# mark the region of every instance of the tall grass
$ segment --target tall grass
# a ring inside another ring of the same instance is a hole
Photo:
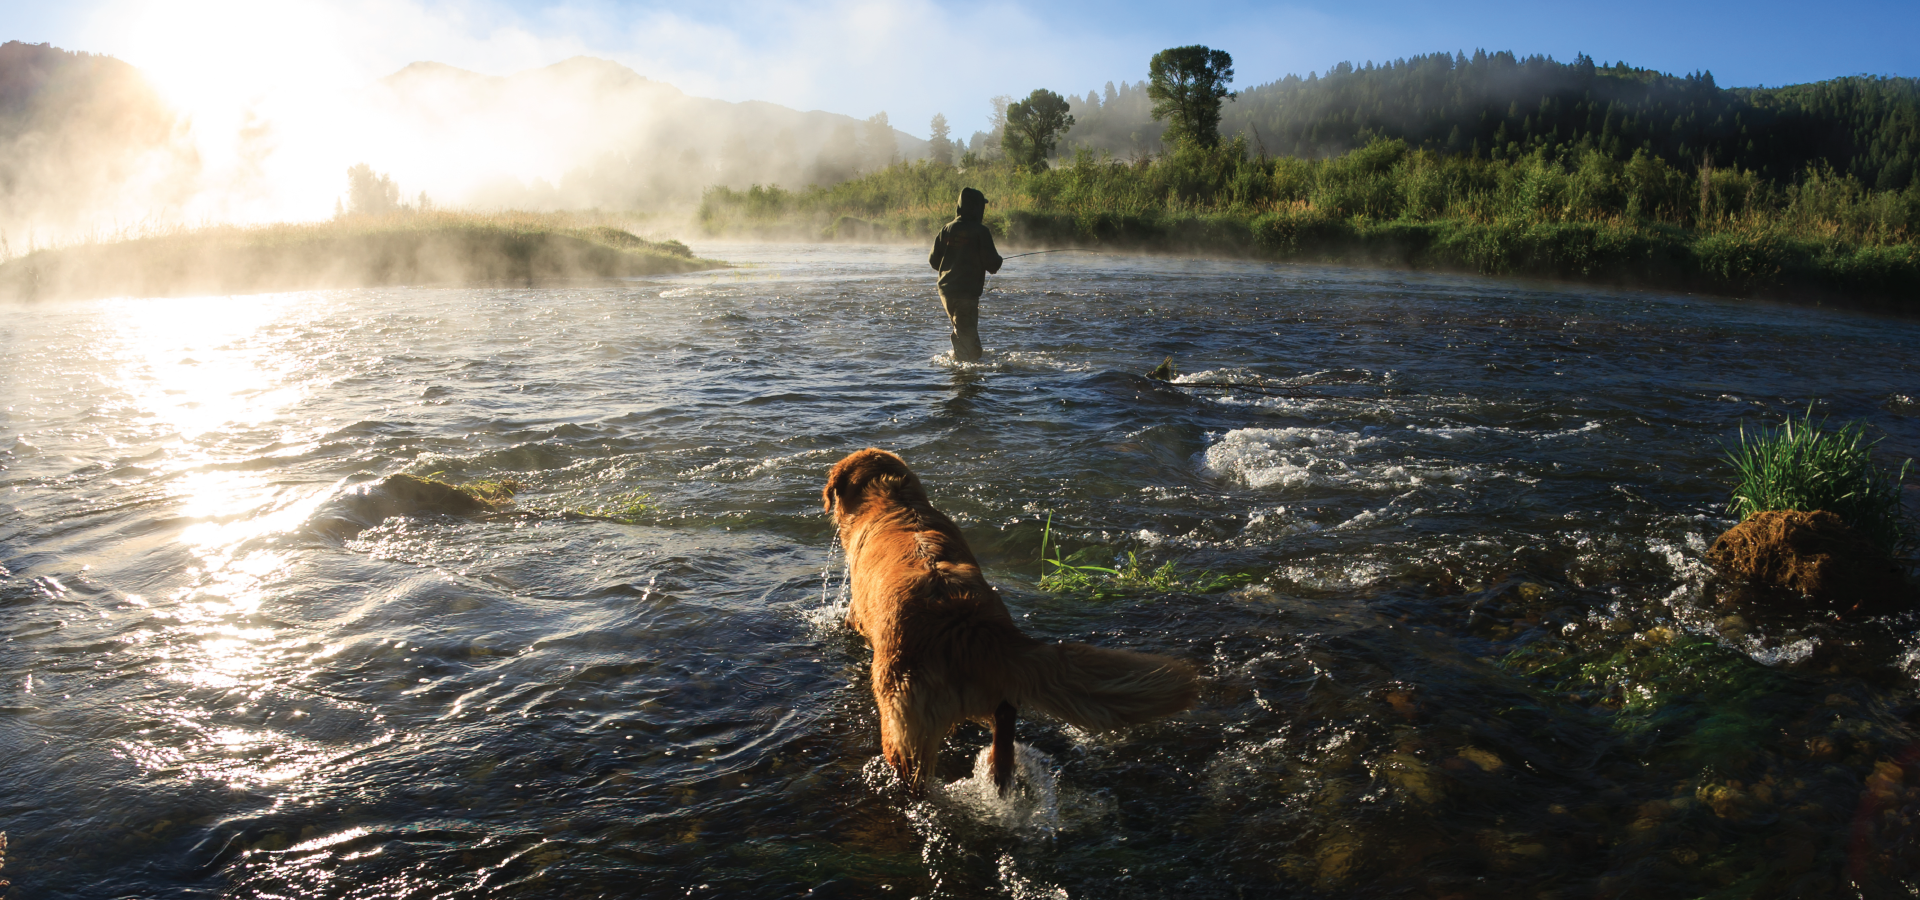
[[[1739,475],[1728,506],[1731,513],[1744,520],[1764,511],[1830,511],[1890,556],[1897,556],[1912,542],[1900,495],[1912,460],[1905,461],[1897,473],[1890,473],[1873,462],[1870,452],[1878,442],[1866,440],[1866,422],[1854,421],[1835,429],[1827,429],[1825,419],[1815,422],[1810,411],[1797,420],[1790,414],[1778,428],[1760,428],[1750,436],[1743,425],[1737,445],[1728,446],[1727,457]]]
[[[1036,586],[1044,591],[1089,596],[1096,599],[1112,599],[1131,595],[1177,593],[1202,594],[1225,590],[1252,582],[1253,576],[1242,573],[1215,573],[1209,570],[1191,570],[1168,560],[1155,568],[1141,561],[1135,552],[1128,552],[1123,560],[1115,557],[1113,567],[1087,563],[1088,558],[1105,558],[1111,551],[1103,547],[1087,547],[1063,558],[1060,545],[1051,539],[1051,513],[1043,528],[1040,556],[1043,572]]]
[[[198,228],[154,228],[126,240],[96,241],[37,251],[0,264],[0,295],[20,298],[178,295],[185,293],[232,293],[403,284],[527,283],[535,280],[640,276],[721,267],[718,261],[697,259],[680,241],[650,241],[631,232],[622,218],[599,213],[481,213],[435,210],[372,216],[349,215],[322,222]]]
[[[1124,161],[1083,151],[1036,172],[998,161],[965,169],[927,162],[901,163],[831,187],[710,189],[700,205],[700,223],[710,233],[882,240],[926,240],[948,219],[961,186],[981,188],[991,199],[986,221],[998,236],[1020,245],[1103,246],[1312,260],[1367,261],[1406,266],[1692,286],[1738,292],[1797,286],[1891,299],[1909,306],[1920,291],[1920,182],[1902,191],[1871,191],[1854,178],[1817,165],[1790,183],[1776,183],[1740,170],[1685,171],[1643,151],[1623,160],[1594,150],[1531,154],[1496,160],[1415,150],[1399,140],[1380,140],[1329,160],[1250,156],[1243,142],[1230,141],[1215,150],[1183,149],[1160,157]]]

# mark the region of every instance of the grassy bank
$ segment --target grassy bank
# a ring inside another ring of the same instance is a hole
[[[949,219],[960,187],[980,187],[992,199],[987,222],[1010,248],[1077,247],[1389,266],[1680,288],[1750,296],[1830,299],[1920,311],[1920,184],[1901,191],[1870,191],[1852,178],[1813,168],[1791,184],[1774,183],[1740,170],[1682,171],[1641,152],[1624,161],[1593,151],[1492,160],[1414,150],[1398,140],[1381,140],[1342,156],[1323,160],[1249,156],[1242,142],[1126,163],[1083,153],[1046,171],[1028,172],[1000,162],[965,169],[923,162],[901,164],[831,187],[792,192],[777,188],[711,189],[702,201],[700,222],[713,235],[876,241],[924,241]]]
[[[0,264],[0,296],[20,299],[251,293],[283,290],[429,284],[523,284],[568,279],[643,276],[717,268],[726,264],[696,257],[680,242],[649,242],[625,230],[612,220],[589,214],[470,213],[435,211],[376,217],[348,216],[325,222],[244,227],[228,226],[186,230],[37,251]]]

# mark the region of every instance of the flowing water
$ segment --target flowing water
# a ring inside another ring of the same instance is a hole
[[[1721,441],[1800,409],[1871,422],[1887,460],[1920,454],[1920,323],[1808,309],[1520,282],[1342,269],[1058,254],[1013,261],[985,298],[982,363],[952,365],[929,274],[913,248],[702,247],[745,268],[590,288],[401,289],[10,306],[0,328],[0,817],[12,897],[1486,897],[1905,896],[1920,889],[1920,643],[1911,617],[1865,621],[1731,604],[1701,561],[1726,519]],[[880,761],[866,647],[844,625],[843,563],[819,503],[824,472],[845,452],[872,444],[901,452],[960,526],[1030,634],[1173,654],[1202,667],[1205,693],[1192,712],[1109,735],[1022,720],[1020,790],[1003,802],[983,785],[976,725],[949,738],[934,796],[909,799]],[[513,510],[489,515],[382,514],[371,481],[402,471],[453,482],[512,479],[525,485]],[[1039,591],[1047,519],[1070,560],[1174,563],[1187,584],[1098,595]],[[1191,382],[1249,384],[1248,390],[1161,385],[1141,375],[1170,354]]]

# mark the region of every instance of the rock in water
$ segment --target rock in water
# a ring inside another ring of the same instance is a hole
[[[510,480],[488,485],[490,491],[472,486],[457,486],[431,479],[404,474],[396,474],[345,491],[322,509],[309,526],[314,531],[335,539],[344,540],[391,517],[439,514],[457,516],[474,516],[497,510],[509,504],[513,492],[521,486]]]
[[[1911,604],[1912,591],[1888,557],[1831,511],[1769,511],[1756,514],[1721,535],[1709,551],[1708,560],[1727,578],[1757,586],[1785,589],[1842,612],[1875,613]]]
[[[384,478],[371,490],[361,495],[370,501],[369,505],[380,510],[379,518],[400,515],[428,513],[439,513],[451,515],[476,515],[490,510],[492,506],[468,491],[447,483],[405,474],[395,474]]]

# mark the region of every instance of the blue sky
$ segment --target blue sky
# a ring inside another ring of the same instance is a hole
[[[609,58],[697,95],[771,102],[865,116],[884,109],[896,126],[923,136],[932,113],[945,113],[961,136],[983,126],[993,94],[1024,95],[1038,86],[1080,95],[1110,80],[1140,80],[1153,51],[1196,42],[1232,52],[1241,88],[1351,60],[1357,63],[1441,50],[1507,49],[1571,59],[1576,53],[1674,72],[1710,69],[1722,86],[1795,83],[1857,73],[1920,75],[1920,2],[1750,3],[1331,2],[1263,3],[1076,2],[1043,4],[854,0],[719,3],[502,0],[170,0],[99,0],[69,4],[13,2],[0,7],[0,37],[110,54],[141,66],[181,90],[269,90],[324,82],[342,87],[367,81],[424,58],[498,75],[585,54]]]

